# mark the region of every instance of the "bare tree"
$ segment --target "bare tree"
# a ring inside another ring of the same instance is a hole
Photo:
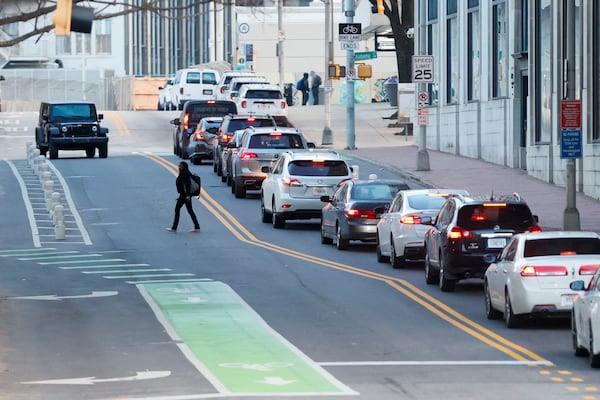
[[[412,82],[412,57],[414,53],[414,46],[413,39],[408,37],[407,31],[414,26],[414,16],[413,12],[414,8],[414,0],[383,0],[384,13],[389,19],[395,44],[397,63],[398,77],[399,83],[408,83]]]
[[[15,0],[0,0],[1,9],[0,16],[0,31],[7,25],[22,22],[27,22],[31,24],[32,30],[13,37],[0,33],[0,47],[11,47],[30,38],[52,31],[54,27],[51,16],[56,7],[56,1],[36,0],[29,1]],[[198,17],[199,13],[190,13],[196,6],[207,3],[211,3],[215,0],[201,0],[188,2],[184,5],[174,6],[166,6],[167,2],[163,0],[153,1],[147,0],[137,4],[131,4],[125,1],[97,0],[73,0],[73,4],[91,7],[95,9],[95,20],[108,19],[142,11],[155,13],[166,19],[177,19]],[[111,6],[123,6],[122,10],[118,12],[109,12]],[[225,6],[232,4],[230,0],[216,1],[216,3]],[[6,15],[7,10],[14,10],[10,15]]]

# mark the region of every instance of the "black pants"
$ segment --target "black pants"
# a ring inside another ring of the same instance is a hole
[[[314,105],[318,105],[319,103],[319,87],[317,86],[318,87],[313,87],[312,86],[311,91],[313,98],[313,103]]]
[[[199,223],[195,214],[192,207],[192,198],[184,196],[179,196],[176,203],[175,210],[174,220],[172,226],[172,230],[177,230],[178,225],[180,216],[180,211],[184,204],[194,224],[194,229],[200,229]]]
[[[308,103],[309,97],[309,91],[307,90],[303,90],[302,93],[302,105],[306,105]]]

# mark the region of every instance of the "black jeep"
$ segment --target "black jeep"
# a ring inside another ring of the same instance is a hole
[[[38,125],[35,132],[36,147],[40,149],[40,154],[45,156],[49,151],[49,159],[58,159],[58,150],[85,150],[87,158],[93,158],[97,147],[100,158],[106,158],[108,153],[108,128],[100,127],[100,122],[103,118],[103,114],[97,114],[95,104],[86,102],[41,102]]]

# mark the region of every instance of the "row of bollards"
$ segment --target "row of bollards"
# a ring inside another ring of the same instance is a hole
[[[33,143],[27,141],[27,152],[29,164],[33,170],[35,175],[39,177],[41,185],[43,189],[45,203],[51,220],[55,228],[55,238],[58,240],[65,240],[64,207],[61,203],[61,196],[59,192],[54,191],[54,183],[50,169],[45,156],[39,155],[39,152]]]

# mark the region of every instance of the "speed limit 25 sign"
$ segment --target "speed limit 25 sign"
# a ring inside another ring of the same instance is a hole
[[[412,81],[418,83],[434,83],[434,55],[418,55],[412,57],[412,68],[413,73],[412,76]]]

